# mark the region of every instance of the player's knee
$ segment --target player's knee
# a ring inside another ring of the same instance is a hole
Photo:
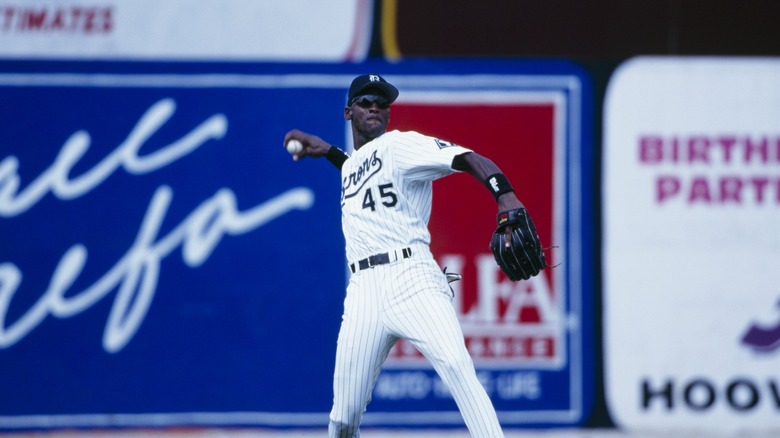
[[[474,368],[473,363],[469,356],[464,357],[453,358],[440,361],[436,368],[443,379],[447,379],[447,378],[460,380],[465,375],[474,373]]]
[[[473,367],[473,362],[465,346],[454,351],[450,350],[441,350],[428,355],[434,366],[438,365],[439,366],[457,371],[458,370],[467,370]]]

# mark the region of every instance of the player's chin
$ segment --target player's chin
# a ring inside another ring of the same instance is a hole
[[[367,134],[368,137],[375,138],[384,133],[387,124],[380,122],[374,123],[365,123],[363,126],[363,131]]]

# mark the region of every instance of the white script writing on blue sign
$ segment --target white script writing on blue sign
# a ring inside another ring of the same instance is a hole
[[[6,321],[10,305],[23,280],[23,272],[12,262],[0,263],[0,348],[7,348],[19,342],[49,316],[68,318],[82,313],[113,291],[117,290],[103,334],[103,348],[109,352],[119,352],[131,340],[144,320],[155,294],[162,260],[181,246],[183,260],[189,267],[198,267],[206,261],[225,235],[240,235],[251,231],[295,209],[308,209],[314,204],[313,192],[306,188],[291,189],[247,210],[238,211],[236,196],[229,188],[222,188],[198,206],[173,230],[162,236],[159,232],[173,197],[173,189],[163,184],[153,194],[134,242],[122,258],[107,272],[90,286],[76,293],[68,291],[81,274],[86,264],[89,251],[83,244],[75,244],[65,251],[53,273],[47,289],[31,307],[13,322]],[[176,141],[147,155],[139,156],[139,151],[146,141],[168,121],[175,111],[176,105],[172,99],[163,99],[150,107],[139,120],[124,142],[89,170],[72,179],[69,174],[89,148],[91,140],[88,132],[78,131],[69,137],[50,166],[22,190],[18,172],[19,160],[12,155],[0,161],[0,217],[11,218],[25,213],[49,193],[62,200],[71,200],[84,196],[97,187],[120,168],[131,174],[144,174],[164,167],[194,151],[208,141],[222,138],[227,131],[227,118],[221,114],[213,115]]]

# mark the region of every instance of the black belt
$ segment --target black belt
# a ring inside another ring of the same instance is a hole
[[[375,254],[350,265],[351,272],[354,273],[358,270],[364,270],[379,265],[390,263],[402,259],[411,258],[412,252],[411,248],[407,248],[386,253]]]

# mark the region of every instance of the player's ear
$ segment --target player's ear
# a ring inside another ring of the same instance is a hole
[[[344,110],[344,119],[348,121],[352,119],[352,112],[351,107],[347,106]]]

